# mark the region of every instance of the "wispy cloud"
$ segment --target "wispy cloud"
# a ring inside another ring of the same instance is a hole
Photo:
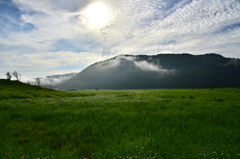
[[[17,70],[23,74],[24,75],[27,71],[29,77],[39,77],[48,75],[61,74],[72,72],[77,72],[81,71],[81,68],[84,68],[91,64],[95,63],[97,61],[101,61],[106,59],[107,57],[97,53],[85,52],[80,53],[66,52],[62,51],[64,52],[50,52],[42,53],[20,54],[5,54],[0,56],[1,60],[0,59],[0,63],[2,66],[7,68],[6,71],[12,71]],[[16,69],[21,67],[21,70]]]
[[[171,70],[162,68],[160,63],[158,62],[160,61],[156,61],[157,64],[149,62],[145,60],[140,60],[135,56],[129,56],[121,55],[109,60],[100,62],[95,66],[96,68],[94,69],[99,70],[97,69],[102,70],[111,69],[109,70],[119,67],[124,66],[124,68],[130,67],[128,68],[131,69],[133,68],[136,69],[143,71],[150,72],[154,72],[160,74],[158,75],[163,75],[172,74],[176,72],[176,70]]]
[[[155,65],[151,63],[149,63],[146,61],[138,61],[140,62],[136,61],[134,63],[136,67],[142,70],[147,71],[160,72],[164,72],[165,70],[164,69],[160,69],[159,66]]]
[[[82,17],[87,8],[97,0],[84,0],[82,1],[71,0],[67,1],[63,0],[43,0],[39,1],[25,0],[9,0],[7,1],[0,1],[0,23],[2,27],[0,29],[0,77],[4,76],[5,72],[17,69],[28,76],[37,75],[41,76],[50,75],[54,72],[61,72],[80,71],[87,66],[98,61],[121,54],[152,54],[172,52],[177,53],[186,52],[196,54],[211,52],[215,52],[228,57],[240,57],[239,49],[240,39],[240,2],[236,0],[213,0],[211,1],[205,0],[121,0],[117,1],[105,0],[96,1],[105,5],[108,9],[108,14],[111,15],[104,25],[95,26],[83,21]]]
[[[40,85],[55,85],[65,81],[73,77],[78,73],[76,71],[75,73],[71,73],[67,74],[58,75],[43,77],[37,77],[40,78]],[[28,83],[32,85],[37,85],[37,83],[36,78],[31,78],[24,76],[21,78],[22,83],[23,82]]]

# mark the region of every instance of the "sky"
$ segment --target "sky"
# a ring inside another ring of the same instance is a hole
[[[240,58],[240,0],[116,0],[28,0],[0,0],[0,78],[6,78],[5,73],[16,71],[22,75],[22,81],[32,78],[75,72],[79,72],[91,64],[124,54],[141,55],[139,54],[152,55],[164,53],[188,53],[196,55],[208,53],[216,53],[225,57]]]

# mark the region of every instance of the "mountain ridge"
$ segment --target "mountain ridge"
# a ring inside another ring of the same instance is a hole
[[[187,53],[179,54],[172,54],[142,55],[121,55],[102,61],[93,64],[88,67],[73,77],[59,84],[55,85],[55,87],[66,89],[93,89],[97,88],[102,89],[144,89],[167,88],[206,88],[210,85],[216,85],[216,87],[236,87],[240,86],[240,60],[233,58],[226,58],[220,55],[214,53],[210,53],[201,55],[192,55]]]

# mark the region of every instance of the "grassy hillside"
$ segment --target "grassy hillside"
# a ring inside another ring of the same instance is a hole
[[[157,158],[172,159],[183,158],[223,158],[240,158],[240,131],[239,127],[240,119],[240,89],[235,88],[229,89],[207,89],[151,90],[93,91],[64,92],[50,90],[32,86],[15,81],[10,82],[5,80],[0,80],[0,158],[9,159],[17,159],[21,158],[28,159],[38,158],[43,159],[49,159],[56,158],[60,159],[71,158],[107,159],[140,158],[150,159]]]
[[[41,98],[56,98],[71,97],[75,97],[93,95],[93,94],[84,93],[84,94],[78,92],[78,93],[69,92],[55,91],[54,90],[36,86],[34,86],[24,83],[17,81],[12,81],[1,79],[0,80],[0,100],[9,99],[22,99]]]

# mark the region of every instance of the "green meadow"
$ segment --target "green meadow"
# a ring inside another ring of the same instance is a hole
[[[179,89],[157,90],[105,90],[57,91],[30,85],[15,81],[0,80],[0,158],[3,159],[204,159],[236,159],[240,158],[240,89],[236,88],[206,89]]]

